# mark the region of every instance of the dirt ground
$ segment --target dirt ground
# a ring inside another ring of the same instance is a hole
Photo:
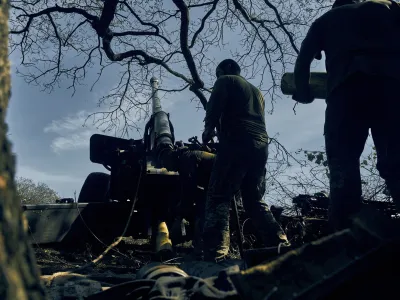
[[[153,250],[148,239],[133,239],[129,237],[122,240],[121,243],[111,250],[100,262],[89,268],[84,269],[80,274],[86,274],[107,272],[111,272],[117,274],[134,274],[142,267],[152,262],[161,262],[168,265],[179,265],[188,260],[193,260],[192,254],[193,250],[191,241],[177,245],[176,244],[174,256],[159,257]],[[42,275],[50,275],[59,272],[64,272],[78,268],[86,264],[95,259],[104,251],[106,247],[100,247],[97,245],[91,245],[87,244],[85,248],[73,249],[70,247],[66,248],[59,245],[34,245],[37,263],[41,270]],[[238,250],[235,245],[231,248],[230,255],[230,259],[238,259]]]
[[[43,281],[49,294],[49,299],[63,299],[67,296],[71,299],[80,299],[85,296],[104,290],[114,285],[133,280],[136,278],[135,274],[141,267],[155,261],[161,261],[165,264],[172,265],[179,265],[190,258],[191,248],[191,241],[184,244],[177,245],[176,250],[173,257],[159,257],[152,250],[149,240],[141,239],[124,238],[119,245],[114,248],[100,261],[93,266],[88,267],[78,271],[74,271],[95,259],[104,251],[106,247],[102,245],[88,245],[74,249],[72,246],[64,247],[60,245],[34,245],[37,263],[40,268]]]
[[[41,246],[34,246],[37,262],[43,275],[50,275],[54,273],[74,269],[83,266],[96,258],[106,248],[87,244],[85,248],[73,249],[71,247],[65,248],[57,245]],[[125,273],[129,273],[134,274],[138,269],[152,260],[153,253],[148,240],[142,240],[124,239],[119,245],[112,250],[98,263],[92,268],[83,270],[84,273],[96,271],[99,272],[111,271],[118,274]]]
[[[206,269],[211,269],[216,266],[206,266],[204,262],[194,262],[193,249],[191,241],[174,246],[175,254],[161,257],[155,253],[149,239],[134,239],[130,237],[126,237],[97,263],[86,268],[86,266],[104,252],[108,245],[94,239],[84,245],[80,242],[79,246],[74,242],[67,245],[58,244],[48,245],[33,245],[35,251],[37,263],[41,271],[43,281],[49,294],[49,299],[84,299],[83,297],[98,293],[115,285],[136,279],[136,273],[142,267],[153,262],[161,262],[167,265],[176,265],[183,269],[189,265],[190,275],[203,277]],[[240,257],[237,245],[238,237],[234,230],[231,236],[231,244],[230,259],[235,261],[234,264],[239,265],[244,264]],[[245,241],[253,248],[256,244],[256,237],[251,233],[244,233]],[[230,267],[228,261],[226,267]]]

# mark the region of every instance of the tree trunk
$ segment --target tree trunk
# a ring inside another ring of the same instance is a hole
[[[327,73],[323,72],[311,72],[310,80],[310,84],[311,90],[313,94],[316,99],[326,99],[326,89]],[[295,93],[296,89],[294,81],[294,73],[285,73],[282,78],[281,83],[281,90],[284,95],[292,95]]]
[[[14,179],[15,173],[15,159],[11,151],[11,145],[6,137],[7,129],[5,122],[6,111],[10,95],[10,74],[8,58],[8,15],[9,3],[5,0],[0,0],[0,148],[0,239],[0,299],[9,300],[40,299],[45,299],[45,293],[41,282],[33,251],[27,239],[27,223],[23,221],[21,206],[19,201],[16,196]]]

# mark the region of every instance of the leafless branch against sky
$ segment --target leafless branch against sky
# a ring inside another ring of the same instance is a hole
[[[123,131],[134,128],[137,120],[147,115],[150,93],[149,78],[155,75],[164,83],[173,82],[173,86],[163,85],[164,91],[174,93],[189,90],[204,109],[215,78],[215,67],[218,62],[215,54],[228,49],[233,57],[239,61],[247,78],[258,78],[259,84],[267,99],[273,103],[278,95],[280,77],[294,61],[305,30],[311,22],[328,7],[326,1],[318,0],[252,0],[174,1],[152,0],[147,1],[129,0],[122,1],[112,0],[99,1],[89,0],[60,1],[34,0],[11,0],[10,45],[12,52],[18,51],[22,54],[18,72],[28,83],[40,85],[44,90],[49,92],[66,82],[73,93],[79,84],[86,84],[87,74],[95,69],[99,78],[111,69],[120,71],[118,85],[99,101],[109,107],[96,122],[109,122],[111,127],[122,126]],[[97,81],[91,83],[95,90]]]

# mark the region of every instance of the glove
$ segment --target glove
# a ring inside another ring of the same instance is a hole
[[[215,135],[215,133],[213,129],[209,129],[205,128],[205,130],[203,132],[202,137],[202,141],[204,145],[208,144],[208,143]]]
[[[308,104],[312,103],[315,99],[311,92],[309,85],[304,91],[300,90],[296,91],[292,97],[292,99],[300,103],[304,104]]]

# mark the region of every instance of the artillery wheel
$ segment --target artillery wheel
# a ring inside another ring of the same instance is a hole
[[[81,189],[78,199],[78,203],[86,203],[105,202],[109,202],[108,196],[110,181],[110,175],[105,173],[98,172],[94,172],[89,174],[84,183]]]

